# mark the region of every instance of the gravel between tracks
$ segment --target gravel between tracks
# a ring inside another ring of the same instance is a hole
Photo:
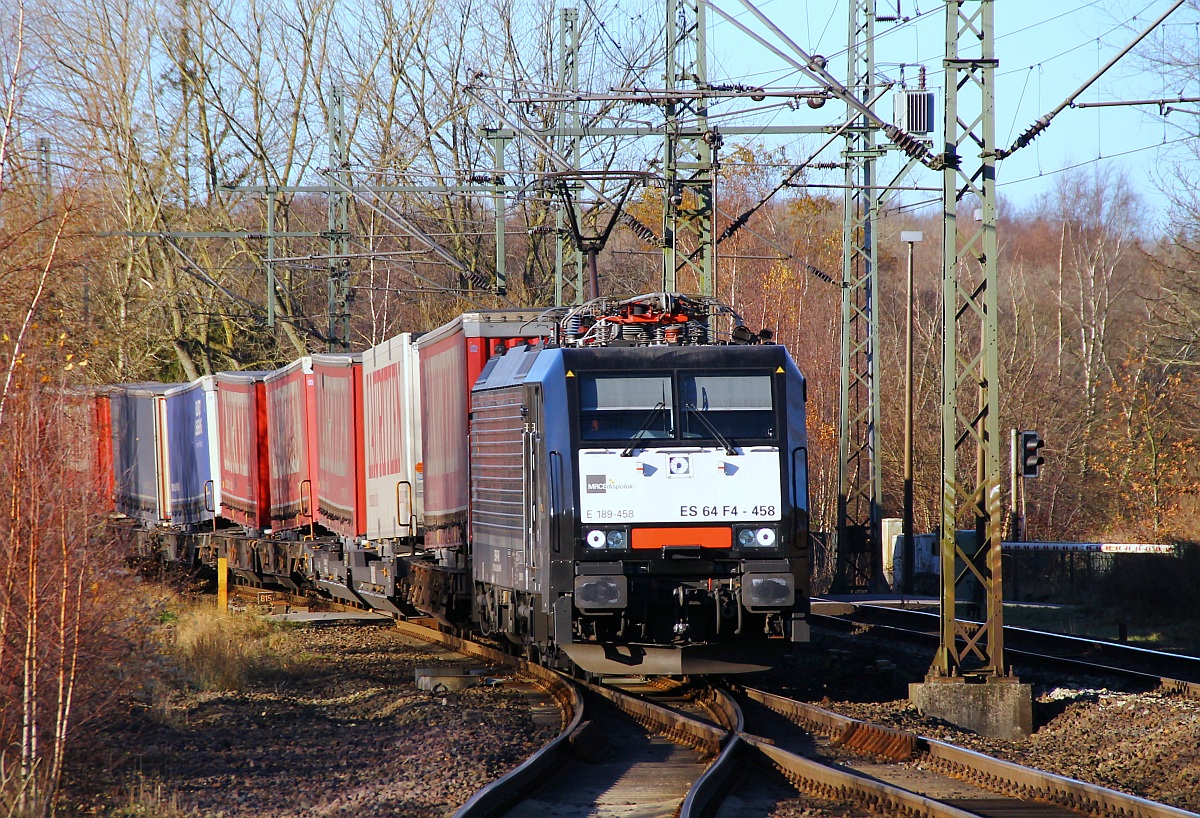
[[[1057,774],[1074,778],[1200,813],[1200,702],[1166,694],[1115,689],[1111,680],[1057,677],[1017,668],[1022,681],[1033,684],[1035,734],[1026,742],[987,739],[922,714],[907,702],[907,683],[922,680],[932,658],[931,653],[862,634],[853,637],[821,633],[784,668],[751,684],[815,703],[849,716],[914,732]]]
[[[467,800],[473,792],[511,768],[557,733],[558,724],[534,718],[529,698],[501,687],[477,687],[446,696],[417,691],[413,677],[414,667],[478,663],[448,660],[435,649],[413,644],[388,627],[329,627],[295,631],[293,648],[307,656],[297,667],[236,693],[174,693],[165,706],[136,708],[111,727],[107,747],[74,769],[70,812],[119,816],[338,816],[439,818]],[[745,682],[829,707],[845,714],[939,738],[1035,767],[1200,812],[1200,702],[1160,694],[1103,689],[1104,680],[1021,677],[1034,684],[1036,733],[1027,743],[987,740],[919,714],[905,699],[907,683],[922,678],[931,658],[927,652],[872,638],[818,633],[783,669]],[[829,803],[802,797],[778,809],[776,816],[847,814]]]
[[[415,667],[479,666],[479,662],[453,661],[438,649],[414,644],[389,627],[343,627],[302,628],[290,635],[288,646],[305,657],[293,670],[260,681],[241,692],[172,694],[166,705],[131,713],[112,729],[106,750],[75,771],[74,802],[79,812],[125,816],[328,816],[440,818],[467,800],[477,790],[516,765],[558,733],[558,718],[533,718],[535,700],[504,686],[481,686],[441,695],[416,690]]]

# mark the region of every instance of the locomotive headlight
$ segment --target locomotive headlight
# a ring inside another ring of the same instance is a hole
[[[628,531],[623,528],[611,529],[598,529],[590,529],[584,538],[589,549],[600,550],[605,549],[620,550],[628,548],[629,536]]]
[[[759,548],[771,548],[777,544],[777,533],[775,527],[766,526],[758,528],[745,528],[737,531],[737,541],[739,546],[744,549]]]
[[[794,581],[790,574],[782,573],[780,574],[745,574],[742,581],[742,602],[748,609],[775,608],[791,607],[795,598]]]
[[[621,530],[612,530],[607,533],[607,547],[611,549],[622,549],[626,547],[627,539],[625,531]]]

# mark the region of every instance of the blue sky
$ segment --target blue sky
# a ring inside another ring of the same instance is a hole
[[[1006,147],[1041,115],[1052,110],[1172,4],[1170,0],[996,0],[997,96],[997,140]],[[1155,220],[1168,205],[1154,178],[1180,158],[1181,128],[1198,131],[1197,115],[1176,111],[1163,120],[1155,106],[1064,110],[1032,144],[1002,162],[998,174],[1001,195],[1019,207],[1028,206],[1056,185],[1064,173],[1092,173],[1099,169],[1125,169]],[[929,68],[929,86],[936,86],[938,111],[935,118],[940,123],[941,62],[944,51],[945,6],[938,0],[898,0],[902,15],[917,19],[903,26],[879,24],[876,60],[881,72],[896,80],[902,69],[907,83],[914,83],[919,63]],[[805,50],[831,56],[834,75],[843,78],[848,13],[846,2],[805,2],[801,0],[760,0],[755,4]],[[710,22],[710,78],[739,77],[765,84],[802,84],[795,73],[780,69],[778,59],[750,46],[735,29],[713,13]],[[1146,68],[1134,53],[1125,57],[1079,99],[1088,102],[1200,95],[1200,86],[1174,87],[1155,70]],[[1166,21],[1172,33],[1200,46],[1198,17],[1185,6]],[[762,32],[737,0],[715,0],[718,6]],[[803,110],[805,124],[836,120],[838,111],[832,103],[818,113],[822,120]],[[877,0],[879,15],[895,12],[897,0]],[[885,98],[881,113],[890,120],[891,102]],[[1193,111],[1200,110],[1200,103],[1176,106]],[[938,184],[928,173],[920,184]],[[837,159],[830,151],[822,160]]]

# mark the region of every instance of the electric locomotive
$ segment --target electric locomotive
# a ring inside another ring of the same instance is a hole
[[[544,343],[518,346],[490,359],[470,393],[468,559],[474,624],[485,633],[503,634],[545,664],[572,664],[592,673],[684,674],[745,672],[771,667],[781,650],[808,639],[809,569],[805,381],[784,347],[748,331],[732,311],[712,300],[661,293],[626,300],[602,299],[557,314],[555,334]],[[733,332],[717,338],[719,321],[732,321]]]

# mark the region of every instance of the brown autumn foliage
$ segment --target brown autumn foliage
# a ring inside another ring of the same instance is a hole
[[[272,366],[325,347],[328,200],[312,190],[271,193],[278,231],[276,289],[265,292],[267,187],[319,183],[329,160],[323,129],[331,79],[344,83],[355,181],[395,185],[462,184],[491,173],[492,158],[476,127],[491,120],[457,83],[468,65],[494,77],[535,76],[549,86],[555,70],[546,32],[511,32],[504,48],[481,49],[489,16],[466,2],[361,3],[351,15],[289,3],[254,26],[214,25],[224,11],[204,2],[161,7],[112,0],[45,5],[24,0],[2,12],[4,130],[0,143],[0,424],[0,778],[4,797],[29,814],[49,810],[67,746],[98,717],[120,681],[126,646],[113,633],[125,579],[97,515],[104,505],[79,468],[88,455],[70,386],[145,379],[178,380],[225,369]],[[1042,478],[1027,482],[1031,533],[1041,539],[1200,540],[1196,366],[1200,363],[1200,292],[1195,284],[1200,208],[1181,208],[1166,236],[1154,236],[1120,175],[1084,172],[1071,175],[1044,201],[1003,204],[1000,223],[1001,428],[1038,429],[1048,444]],[[550,166],[514,140],[507,155],[514,188],[506,204],[508,299],[487,295],[470,276],[493,274],[494,233],[491,197],[392,192],[350,203],[353,342],[357,349],[400,332],[431,329],[465,308],[551,305],[555,249],[552,203],[535,176]],[[809,382],[811,497],[815,528],[836,526],[842,202],[799,178],[719,245],[716,294],[789,347]],[[888,214],[880,225],[877,291],[884,515],[900,514],[905,258],[899,230],[924,230],[915,265],[917,527],[927,531],[939,520],[941,221],[922,212]],[[795,157],[778,147],[729,143],[721,150],[718,233],[778,186]],[[661,249],[621,225],[599,260],[606,293],[643,292],[660,286]],[[662,232],[662,190],[652,186],[636,192],[627,208],[644,226]],[[425,243],[395,225],[396,212],[448,250],[458,267],[429,256]],[[225,231],[229,236],[167,241],[160,232]],[[51,139],[52,173],[38,165],[37,139]],[[280,320],[273,330],[264,323],[269,298]]]
[[[140,687],[131,641],[140,627],[126,603],[131,585],[121,553],[105,524],[106,488],[96,483],[97,426],[90,396],[71,387],[89,367],[88,347],[66,309],[72,283],[96,227],[85,204],[91,191],[64,188],[51,203],[33,196],[19,164],[12,167],[0,199],[4,220],[0,236],[0,278],[6,297],[0,301],[0,557],[0,811],[14,816],[43,816],[62,809],[58,792],[73,753],[79,753],[116,701]]]
[[[170,10],[137,3],[68,4],[47,15],[41,6],[22,0],[28,22],[4,27],[6,52],[26,55],[5,81],[18,110],[6,135],[5,234],[54,233],[42,201],[60,212],[66,199],[77,216],[64,232],[52,276],[28,252],[5,252],[5,328],[19,327],[36,292],[38,326],[90,361],[82,381],[179,380],[222,369],[271,366],[326,347],[327,197],[286,187],[318,180],[329,159],[324,128],[330,76],[343,83],[353,179],[391,185],[488,183],[493,155],[475,126],[492,118],[456,81],[470,65],[480,87],[513,75],[554,82],[553,22],[497,45],[483,15],[458,2],[439,10],[425,0],[408,0],[386,14],[367,3],[359,15],[297,14],[290,4],[244,39],[213,25],[201,2]],[[1191,333],[1200,325],[1188,273],[1196,210],[1181,209],[1170,237],[1154,237],[1125,179],[1088,170],[1062,176],[1059,190],[1040,202],[1002,203],[1000,209],[1001,428],[1038,428],[1047,442],[1044,477],[1029,483],[1031,530],[1043,538],[1087,538],[1134,530],[1119,519],[1131,470],[1110,462],[1115,451],[1139,459],[1152,438],[1133,433],[1139,412],[1173,413],[1183,434],[1195,434],[1200,408],[1181,401],[1193,390]],[[552,167],[519,138],[507,144],[507,300],[482,292],[475,277],[493,275],[493,196],[390,192],[350,200],[352,344],[359,349],[401,331],[430,329],[463,309],[550,305],[557,236],[545,232],[559,203],[537,172]],[[719,245],[716,292],[756,327],[770,327],[792,351],[810,381],[814,514],[820,529],[834,527],[840,334],[841,198],[799,176],[764,202],[806,151],[728,140],[719,153],[717,234],[756,205],[754,217]],[[916,257],[917,524],[927,529],[937,521],[940,378],[940,222],[920,211],[886,215],[879,228],[876,296],[882,405],[877,441],[884,469],[884,515],[898,515],[904,309],[902,228],[926,231]],[[619,225],[599,261],[607,293],[658,288],[662,254],[646,237]],[[1146,532],[1187,532],[1195,490],[1183,449],[1166,448],[1176,488],[1150,496]],[[1147,362],[1141,384],[1178,382],[1153,404],[1121,405],[1123,370]],[[271,195],[278,231],[275,292],[264,291],[266,185],[283,188]],[[661,187],[634,190],[627,210],[653,232],[662,232]],[[589,162],[632,167],[641,147],[605,147],[594,140],[582,145]],[[42,132],[50,137],[53,168],[48,189],[39,177],[36,142]],[[448,250],[458,267],[430,255],[424,242],[396,223],[396,214]],[[229,231],[229,237],[165,240],[159,231]],[[652,38],[636,42],[630,31],[628,53],[652,54]],[[277,327],[264,325],[268,298],[276,305]],[[619,85],[601,72],[583,84]],[[31,93],[34,66],[47,92]],[[600,116],[599,105],[580,109],[583,120]],[[121,37],[105,35],[111,21],[121,22]],[[627,70],[599,61],[596,72]]]
[[[0,513],[0,808],[7,814],[31,816],[52,815],[69,753],[78,751],[118,699],[135,692],[141,683],[133,663],[130,639],[137,626],[122,601],[128,599],[130,582],[120,553],[105,524],[103,488],[93,483],[94,427],[90,400],[67,389],[56,351],[62,348],[54,345],[25,354],[8,386],[0,432],[0,485],[5,487]]]

